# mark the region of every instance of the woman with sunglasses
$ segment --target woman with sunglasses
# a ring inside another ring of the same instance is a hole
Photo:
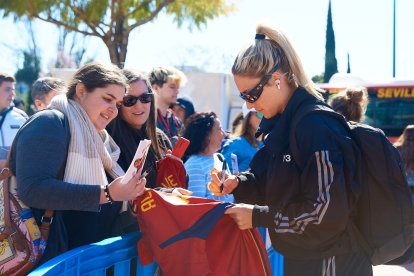
[[[112,227],[121,209],[122,202],[134,199],[144,192],[146,181],[137,174],[125,184],[121,182],[124,172],[117,162],[120,150],[105,129],[106,125],[117,116],[119,104],[124,97],[127,86],[126,79],[116,66],[91,63],[79,69],[71,80],[66,94],[54,97],[47,110],[40,111],[31,117],[21,129],[15,138],[10,159],[10,167],[16,177],[18,195],[21,200],[31,208],[38,223],[42,220],[46,209],[54,211],[45,251],[40,263],[76,247],[100,241],[112,236]]]
[[[245,171],[249,169],[249,165],[252,159],[255,154],[263,145],[263,143],[255,137],[256,130],[257,130],[263,114],[257,112],[255,109],[248,109],[245,102],[242,107],[242,112],[243,118],[241,122],[241,126],[236,128],[235,132],[232,134],[232,138],[227,140],[224,144],[222,148],[221,152],[226,159],[229,166],[230,172],[237,173],[240,171]],[[233,168],[233,163],[231,158],[231,154],[235,154],[237,157],[237,162],[238,170],[235,168]]]
[[[151,188],[155,188],[156,178],[156,168],[155,163],[163,157],[172,147],[169,139],[161,130],[156,127],[156,112],[153,94],[148,81],[145,76],[130,70],[124,69],[122,71],[129,83],[129,88],[126,95],[122,100],[122,104],[119,109],[119,116],[112,121],[107,127],[108,132],[119,146],[121,150],[119,161],[120,166],[126,171],[132,161],[137,148],[141,140],[146,139],[151,140],[151,146],[144,164],[143,171],[149,171],[147,177],[147,187]]]
[[[254,108],[264,116],[259,127],[258,133],[264,133],[264,147],[257,152],[250,164],[251,169],[238,175],[226,175],[222,193],[220,193],[220,176],[213,173],[211,189],[217,194],[234,194],[237,204],[226,211],[242,229],[246,229],[259,226],[268,228],[273,247],[284,256],[284,275],[372,275],[371,263],[348,226],[356,196],[356,169],[357,152],[342,122],[326,114],[314,113],[306,115],[296,124],[292,120],[305,109],[323,104],[323,98],[314,84],[307,76],[298,55],[285,35],[279,30],[264,24],[259,24],[256,29],[256,34],[254,42],[238,54],[232,68],[235,82],[248,108]],[[294,158],[289,142],[293,134],[296,140],[297,150]]]

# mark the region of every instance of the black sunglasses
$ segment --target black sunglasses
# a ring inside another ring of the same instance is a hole
[[[125,107],[130,107],[135,105],[138,100],[142,103],[144,104],[152,102],[153,98],[153,93],[144,93],[139,96],[128,95],[123,98],[122,103]]]
[[[240,97],[244,100],[250,103],[253,103],[258,100],[261,95],[263,91],[264,86],[267,84],[273,73],[277,71],[278,67],[276,64],[270,72],[265,75],[258,85],[249,90],[243,91],[245,92],[240,92]]]

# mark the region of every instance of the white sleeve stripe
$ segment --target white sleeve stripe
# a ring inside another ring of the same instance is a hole
[[[328,163],[329,169],[331,173],[330,172],[331,179],[330,177],[330,182],[329,186],[330,186],[334,179],[334,172],[332,164],[329,159],[329,155],[328,158]]]
[[[319,152],[315,152],[315,155],[317,163],[318,179],[319,195],[323,195],[322,181],[320,180],[322,179],[321,174],[321,165],[319,161]]]
[[[328,183],[328,174],[327,170],[328,170],[325,160],[327,158],[329,158],[327,152],[323,151],[322,153],[321,151],[322,158],[321,156],[321,161],[323,166],[324,178],[324,183]],[[325,156],[326,154],[326,158]],[[323,188],[325,188],[324,186]]]
[[[274,216],[275,230],[276,233],[301,233],[305,230],[306,226],[310,223],[320,224],[325,214],[330,202],[330,196],[329,191],[334,178],[334,173],[332,164],[329,158],[329,151],[322,151],[320,152],[315,152],[315,157],[317,165],[319,194],[314,205],[315,209],[309,213],[304,213],[292,219],[283,215],[279,212]]]
[[[335,256],[333,256],[329,258],[324,258],[322,262],[322,276],[336,276],[336,269]]]

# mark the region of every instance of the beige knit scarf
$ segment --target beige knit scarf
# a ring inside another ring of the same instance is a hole
[[[90,120],[85,110],[74,100],[67,99],[65,95],[60,95],[53,98],[49,108],[57,109],[62,112],[68,119],[71,136],[64,178],[64,181],[76,184],[104,185],[108,183],[105,171],[114,179],[119,176],[124,175],[124,172],[117,162],[120,154],[120,149],[105,129],[98,132]]]

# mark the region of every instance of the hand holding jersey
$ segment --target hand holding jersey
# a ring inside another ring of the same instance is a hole
[[[226,214],[230,215],[233,220],[235,221],[239,228],[239,229],[244,230],[253,228],[252,219],[254,205],[246,204],[240,203],[242,204],[236,204],[232,207],[226,210],[225,213]]]
[[[224,182],[221,181],[222,177],[221,172],[214,169],[210,171],[211,177],[211,181],[208,185],[208,188],[214,195],[219,196],[232,193],[234,189],[238,186],[239,182],[236,176],[234,175],[225,174],[224,178]],[[246,204],[235,204],[234,206],[226,210],[225,213],[231,216],[241,230],[253,228],[252,223],[252,217],[253,209],[254,205]],[[221,187],[223,187],[221,192]]]
[[[182,195],[186,196],[190,196],[192,195],[192,191],[182,188],[175,188],[171,193],[178,196],[182,196]]]

